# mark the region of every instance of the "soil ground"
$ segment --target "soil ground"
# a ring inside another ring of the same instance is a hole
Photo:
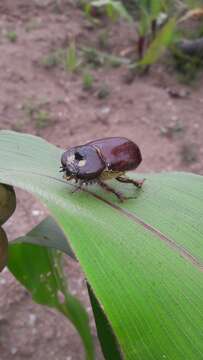
[[[135,25],[130,26],[121,21],[113,24],[106,20],[98,26],[93,26],[78,7],[70,0],[53,1],[49,0],[1,0],[0,5],[0,129],[9,129],[36,134],[63,148],[84,143],[88,140],[109,136],[125,136],[135,141],[140,146],[143,156],[143,162],[139,168],[139,172],[162,171],[191,171],[198,174],[203,174],[203,77],[199,76],[194,85],[187,86],[178,82],[176,73],[164,65],[154,66],[146,76],[138,76],[130,84],[126,82],[127,70],[125,66],[117,68],[110,66],[103,66],[85,69],[94,76],[93,87],[88,91],[83,90],[83,76],[80,71],[75,74],[68,72],[59,60],[61,51],[65,51],[73,40],[80,46],[105,46],[107,52],[120,56],[123,50],[135,45],[136,34]],[[85,359],[80,340],[72,326],[60,315],[51,310],[33,303],[30,296],[15,280],[6,269],[0,276],[0,360],[22,359],[39,360],[76,360]],[[46,210],[33,198],[17,189],[18,204],[16,212],[5,226],[9,239],[22,235],[45,216]],[[67,266],[69,282],[73,293],[81,299],[89,312],[94,334],[94,325],[82,273],[78,265],[69,262]],[[180,92],[180,97],[171,96],[171,92]],[[102,359],[98,349],[97,358]]]

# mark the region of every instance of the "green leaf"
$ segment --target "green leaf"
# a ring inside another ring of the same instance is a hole
[[[91,5],[95,7],[102,7],[106,6],[109,10],[111,9],[116,12],[119,16],[125,19],[130,22],[132,22],[132,18],[124,6],[121,1],[115,0],[93,0],[95,1],[91,1]]]
[[[95,65],[101,65],[105,64],[114,66],[117,65],[117,66],[124,65],[130,65],[130,61],[128,58],[124,57],[115,56],[102,51],[98,51],[96,48],[88,47],[83,47],[85,46],[81,47],[81,50],[84,54],[86,58],[86,60]]]
[[[158,15],[164,10],[166,11],[166,10],[169,6],[168,1],[164,0],[143,0],[138,3],[141,12],[143,11],[147,13],[150,20],[154,20],[157,19]]]
[[[4,230],[0,227],[0,273],[6,265],[7,264],[8,254],[8,242],[6,234]]]
[[[34,228],[26,235],[21,237],[19,237],[12,242],[13,243],[29,243],[44,246],[49,248],[58,249],[63,252],[70,256],[73,260],[75,257],[67,239],[63,232],[52,217],[50,216],[46,218]]]
[[[151,0],[151,15],[152,19],[156,19],[160,12],[161,12],[162,6],[162,1],[160,0]]]
[[[154,63],[158,60],[165,50],[171,44],[173,40],[174,32],[176,25],[176,20],[177,19],[173,18],[169,20],[159,32],[156,37],[152,42],[146,52],[144,57],[139,63],[140,65],[144,65],[144,66],[153,64]]]
[[[68,48],[66,58],[66,64],[65,64],[68,71],[73,72],[75,72],[77,68],[78,64],[77,57],[77,53],[76,49],[75,42],[72,42]]]
[[[83,191],[72,194],[75,185],[64,181],[59,171],[61,150],[41,139],[33,136],[1,131],[0,136],[0,181],[20,187],[34,194],[45,203],[68,238],[94,293],[109,321],[125,359],[139,360],[172,359],[202,360],[203,346],[203,221],[203,177],[190,174],[178,173],[145,174],[146,180],[142,190],[135,190],[129,185],[111,183],[126,195],[133,194],[136,198],[120,204],[113,194],[106,193],[95,185]],[[136,174],[130,172],[129,176],[136,178]]]
[[[93,311],[97,329],[97,332],[100,342],[103,353],[106,360],[122,360],[122,356],[119,347],[117,340],[104,311],[103,311],[101,306],[98,301],[93,292],[90,285],[87,282],[88,291]]]
[[[141,36],[145,36],[149,30],[150,24],[150,18],[145,8],[141,7],[140,12],[140,18],[138,26],[139,31],[139,35]]]
[[[78,300],[68,292],[66,280],[63,273],[61,263],[61,255],[56,250],[52,250],[41,246],[23,243],[9,243],[9,257],[8,268],[13,274],[31,293],[33,298],[37,303],[50,306],[58,310],[72,322],[78,331],[84,344],[86,352],[86,359],[90,360],[94,359],[92,339],[88,322],[88,317],[85,310]]]

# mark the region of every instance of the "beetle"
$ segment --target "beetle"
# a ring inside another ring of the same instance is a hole
[[[121,202],[126,199],[122,194],[106,184],[106,180],[115,179],[120,182],[125,183],[130,183],[134,185],[138,188],[142,187],[144,180],[135,180],[128,178],[125,174],[126,171],[132,170],[138,167],[142,160],[141,152],[137,144],[127,138],[121,137],[110,137],[108,138],[103,138],[89,142],[85,144],[67,149],[61,156],[61,171],[64,172],[64,178],[68,181],[74,179],[79,185],[74,191],[81,189],[82,185],[85,184],[97,183],[106,190],[115,194]]]

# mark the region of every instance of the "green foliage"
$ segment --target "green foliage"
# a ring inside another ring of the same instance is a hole
[[[93,78],[92,74],[88,73],[90,72],[85,72],[83,75],[83,89],[86,91],[90,91],[93,87],[94,78]]]
[[[186,5],[187,7],[188,5],[188,8],[192,9],[197,8],[202,6],[203,4],[202,0],[186,0],[184,1]]]
[[[40,129],[46,128],[49,125],[50,115],[47,111],[43,110],[40,110],[35,113],[35,123],[37,128]]]
[[[166,5],[166,0],[142,0],[140,3],[140,7],[144,9],[148,14],[151,19],[156,19],[161,11],[163,10],[165,3]]]
[[[64,54],[62,50],[63,49],[59,49],[59,50],[52,52],[49,54],[45,56],[41,59],[41,63],[43,67],[47,69],[51,69],[58,66],[59,65],[63,62],[64,58]]]
[[[67,53],[65,61],[66,69],[71,72],[75,72],[76,71],[78,66],[77,53],[75,42],[72,42],[69,46],[67,50]]]
[[[95,1],[90,1],[90,3],[92,6],[96,8],[105,7],[106,11],[107,14],[110,19],[115,20],[119,17],[121,17],[131,22],[132,21],[132,17],[130,15],[126,10],[121,1],[117,0],[93,0]]]
[[[86,63],[91,65],[96,68],[104,65],[104,57],[103,57],[101,52],[97,51],[98,50],[94,48],[84,47],[83,46],[82,51],[84,55],[84,59]]]
[[[181,159],[184,164],[191,164],[197,162],[199,153],[197,145],[193,143],[187,142],[188,143],[184,143],[181,147],[180,152]]]
[[[171,45],[173,40],[174,32],[176,25],[176,19],[172,17],[159,32],[156,37],[152,42],[146,52],[143,59],[140,61],[140,65],[150,65],[156,62],[160,57],[163,53],[163,51]]]
[[[114,333],[113,332],[110,324],[103,310],[93,292],[90,285],[88,284],[87,283],[89,295],[91,303],[97,329],[97,333],[99,338],[103,353],[106,360],[122,360],[123,358],[116,338]]]
[[[39,105],[35,103],[32,99],[27,99],[29,100],[26,100],[22,106],[23,111],[24,109],[25,114],[31,118],[34,116],[35,112],[37,112],[39,108]]]
[[[135,0],[120,1],[114,0],[102,0],[86,1],[84,0],[90,16],[95,13],[94,9],[105,9],[111,20],[121,17],[131,22],[136,18],[136,23],[138,35],[137,46],[138,58],[144,65],[149,66],[155,62],[157,62],[162,55],[165,49],[166,49],[176,42],[178,32],[175,30],[179,29],[179,37],[184,35],[186,31],[182,29],[180,25],[187,20],[201,16],[203,13],[201,0],[194,1],[181,1],[175,2],[171,0],[143,0],[139,1]],[[99,46],[102,48],[107,48],[107,40],[105,32],[99,39]],[[97,66],[101,66],[101,58],[97,57],[98,54],[95,50],[94,59],[89,60]],[[192,73],[189,69],[193,66],[190,64],[186,64],[186,71],[189,73],[188,78],[190,78]],[[139,69],[140,62],[139,63],[134,63],[132,67]],[[191,38],[193,32],[190,28],[189,37]],[[201,34],[202,30],[200,25],[199,28],[198,33]],[[197,60],[197,64],[196,68],[200,68]],[[118,62],[115,62],[115,66],[117,66]],[[194,36],[197,37],[197,32]],[[183,9],[185,12],[183,15]],[[100,18],[102,17],[100,12]]]
[[[148,31],[149,33],[150,24],[150,20],[148,15],[145,9],[143,8],[141,8],[140,11],[140,17],[138,25],[138,30],[139,36],[143,36],[147,35]]]
[[[138,15],[139,3],[141,2],[138,0],[122,0],[122,2],[128,12],[129,13],[130,13],[133,18],[137,19]]]
[[[86,359],[90,360],[94,358],[93,353],[93,345],[87,315],[84,309],[76,298],[69,293],[67,286],[67,281],[63,272],[61,261],[61,255],[58,251],[46,248],[42,246],[24,243],[13,243],[9,244],[9,256],[8,267],[17,280],[23,284],[25,288],[29,290],[33,298],[37,303],[51,307],[52,307],[59,311],[71,321],[78,331],[84,344],[86,351]],[[46,232],[44,236],[46,236],[46,240],[49,244],[49,234]],[[60,243],[60,238],[56,239]],[[58,243],[58,249],[60,246]]]
[[[172,58],[169,64],[171,64],[173,68],[177,73],[178,78],[181,82],[186,84],[190,84],[194,82],[198,79],[198,76],[203,67],[202,64],[202,58],[197,56],[190,56],[181,51],[180,50],[177,46],[173,46],[171,50],[172,50]]]
[[[33,17],[35,18],[32,18],[29,20],[28,21],[25,25],[25,30],[26,32],[30,32],[35,30],[39,28],[41,25],[41,19],[37,17],[38,18]]]
[[[36,129],[41,130],[39,129],[43,129],[53,124],[53,119],[51,119],[51,116],[49,112],[43,109],[44,105],[47,105],[46,100],[45,102],[41,101],[42,102],[37,102],[32,99],[26,101],[23,106],[23,109],[28,117],[34,122]]]
[[[99,67],[104,66],[118,67],[122,65],[128,65],[130,64],[130,60],[126,58],[122,57],[115,56],[107,53],[107,52],[98,51],[97,49],[90,47],[82,47],[82,51],[84,59],[84,62],[88,64],[93,66],[95,68]]]
[[[69,244],[65,235],[51,216],[48,216],[33,229],[27,234],[21,237],[18,237],[14,242],[13,240],[12,244],[17,243],[24,243],[44,246],[45,247],[52,248],[57,250],[58,249],[63,252],[69,256],[73,259],[76,260],[72,250]]]
[[[117,184],[112,180],[112,186],[133,198],[123,203],[118,202],[113,194],[106,193],[96,185],[73,194],[74,183],[66,182],[58,171],[62,150],[37,137],[5,131],[0,131],[0,181],[5,184],[14,185],[34,194],[47,206],[70,241],[71,246],[81,265],[97,301],[93,306],[96,310],[98,332],[104,341],[101,327],[109,325],[109,334],[111,327],[115,335],[110,342],[110,347],[118,346],[127,360],[145,359],[149,360],[162,358],[175,359],[202,360],[203,346],[203,337],[202,333],[203,321],[203,256],[202,244],[203,232],[203,177],[191,174],[177,173],[145,174],[146,181],[142,189],[135,190],[132,186]],[[9,258],[9,267],[20,268],[27,272],[28,262],[31,276],[35,284],[35,294],[37,293],[36,286],[41,287],[38,275],[35,279],[33,271],[37,271],[36,256],[40,262],[39,269],[42,273],[49,257],[40,250],[40,255],[32,256],[34,250],[26,251],[26,260],[22,259],[21,249],[16,259]],[[130,174],[131,178],[139,178],[144,175]],[[26,283],[31,292],[30,283]],[[49,259],[49,265],[54,263]],[[101,315],[101,309],[105,315]]]
[[[15,43],[17,40],[17,35],[15,31],[8,31],[6,34],[7,39],[12,43]]]
[[[100,49],[105,50],[109,48],[109,44],[108,42],[109,38],[109,34],[107,30],[102,30],[99,35],[98,38],[98,44],[100,48]]]
[[[110,90],[107,84],[105,83],[103,83],[99,89],[97,95],[97,96],[99,99],[103,99],[107,98],[110,94]]]

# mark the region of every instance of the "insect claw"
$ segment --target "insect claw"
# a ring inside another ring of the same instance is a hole
[[[143,180],[138,180],[137,182],[138,186],[136,187],[141,188],[142,187],[146,179],[146,178],[141,179]]]
[[[65,174],[64,173],[63,178],[66,179],[68,181],[72,179],[74,177],[70,176],[72,175],[68,176]]]

